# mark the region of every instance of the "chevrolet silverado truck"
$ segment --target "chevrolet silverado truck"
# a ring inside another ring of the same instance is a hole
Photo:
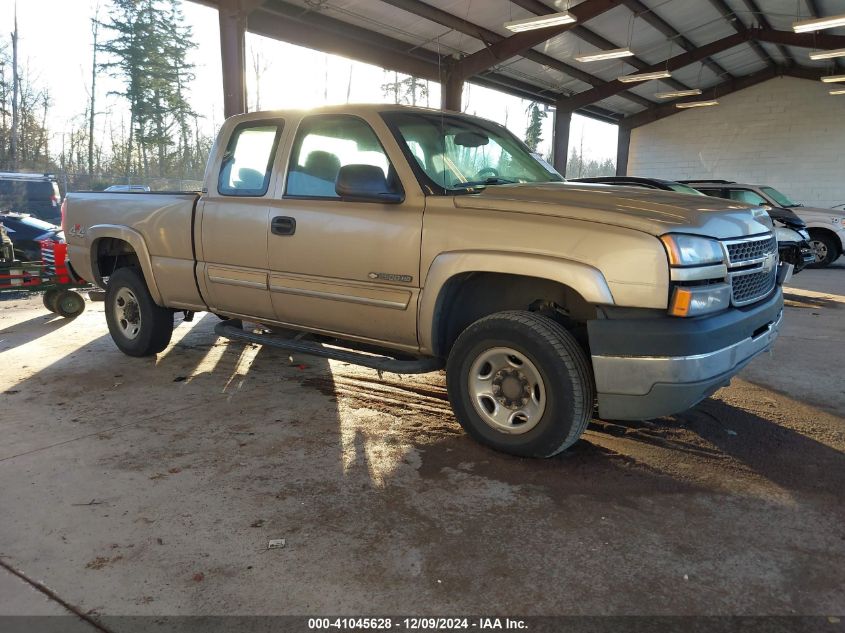
[[[71,193],[67,199],[64,220],[72,268],[84,278],[106,288],[105,314],[113,341],[126,355],[145,356],[163,351],[170,341],[175,312],[210,311],[226,319],[216,326],[216,333],[402,374],[446,369],[447,392],[457,420],[472,437],[495,449],[522,456],[550,457],[576,442],[595,412],[607,419],[644,419],[684,411],[718,389],[776,338],[782,319],[781,275],[771,221],[763,209],[726,200],[635,188],[569,183],[499,124],[463,114],[397,106],[349,106],[305,112],[281,111],[237,115],[225,121],[210,155],[202,191],[194,194],[120,193]],[[245,329],[244,320],[264,327]]]

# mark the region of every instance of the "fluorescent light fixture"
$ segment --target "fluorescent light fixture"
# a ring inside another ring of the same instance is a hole
[[[646,81],[671,77],[671,73],[668,71],[657,71],[657,72],[634,74],[617,77],[619,81],[625,83],[630,83]]]
[[[683,109],[699,107],[704,107],[720,105],[717,100],[708,100],[706,101],[696,101],[692,102],[680,103],[676,104],[676,108]]]
[[[560,25],[575,23],[578,19],[573,15],[567,11],[523,19],[504,23],[504,28],[514,32],[519,32],[550,27]]]
[[[839,15],[815,19],[805,20],[794,22],[792,28],[795,33],[800,33],[811,32],[824,29],[840,27],[845,26],[845,15]]]
[[[599,61],[619,58],[630,57],[635,54],[629,48],[618,48],[616,49],[604,50],[593,53],[578,56],[574,59],[579,62],[586,62]]]
[[[845,75],[833,75],[831,76],[826,76],[821,78],[822,82],[826,83],[845,82]]]
[[[810,53],[809,58],[812,60],[822,60],[834,58],[841,57],[845,56],[845,48],[840,49],[830,50],[817,51]]]
[[[689,90],[682,90],[656,93],[654,96],[661,99],[674,98],[689,96],[693,96],[702,94],[702,89],[691,89]]]
[[[829,94],[834,95],[845,95],[845,89],[835,89],[829,91]]]

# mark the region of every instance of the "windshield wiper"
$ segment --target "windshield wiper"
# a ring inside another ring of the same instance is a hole
[[[515,184],[517,181],[499,177],[491,177],[481,181],[470,181],[453,185],[451,189],[468,189],[478,187],[482,187],[490,185],[509,184]]]

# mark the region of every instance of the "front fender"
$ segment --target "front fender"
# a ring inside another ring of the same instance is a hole
[[[426,276],[420,299],[418,313],[418,336],[422,353],[434,353],[434,323],[438,300],[442,289],[451,278],[462,273],[480,272],[514,274],[544,279],[560,283],[579,293],[589,304],[615,304],[606,280],[600,271],[590,266],[569,260],[531,254],[481,251],[457,251],[439,254],[433,261]]]
[[[154,276],[150,255],[145,241],[142,235],[137,231],[125,226],[107,224],[93,225],[85,231],[85,241],[88,253],[88,270],[80,270],[79,272],[85,279],[90,279],[99,286],[104,287],[101,271],[98,270],[96,242],[104,238],[111,238],[124,241],[132,247],[137,256],[148,288],[153,299],[158,305],[162,305],[162,297]],[[85,275],[90,271],[91,277]]]

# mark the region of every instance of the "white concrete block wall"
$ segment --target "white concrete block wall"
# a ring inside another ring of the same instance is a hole
[[[719,98],[720,106],[688,110],[632,130],[628,168],[628,175],[655,177],[676,180],[695,178],[715,178],[770,185],[808,206],[828,207],[845,202],[845,95],[832,96],[827,93],[834,85],[784,76]]]

